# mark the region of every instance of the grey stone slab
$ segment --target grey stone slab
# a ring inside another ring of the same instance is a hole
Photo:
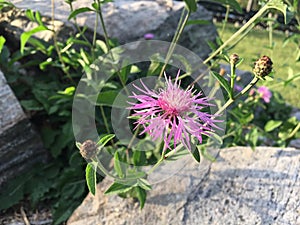
[[[279,149],[281,148],[259,147],[254,151],[247,147],[236,147],[220,150],[215,163],[201,163],[197,165],[193,160],[187,161],[186,166],[169,179],[153,186],[153,190],[149,192],[148,200],[143,210],[139,209],[137,203],[129,199],[125,199],[115,196],[109,196],[102,194],[111,182],[108,178],[97,185],[97,193],[94,198],[90,193],[68,221],[68,225],[95,224],[123,224],[129,225],[133,224],[162,225],[169,224],[182,225],[237,224],[245,224],[249,225],[260,224],[300,224],[300,201],[299,197],[300,185],[299,175],[300,163],[300,151],[293,148]]]
[[[152,33],[155,35],[155,39],[165,41],[171,41],[173,37],[182,11],[185,6],[184,2],[167,0],[140,1],[128,0],[117,0],[103,5],[103,15],[109,37],[116,38],[122,44],[142,39],[145,33]],[[207,25],[190,25],[186,27],[179,41],[180,44],[196,53],[203,58],[207,57],[211,50],[206,41],[215,41],[217,34],[216,29],[212,22],[212,14],[203,7],[199,5],[197,12],[191,14],[191,20],[209,20],[211,23]],[[51,1],[35,0],[22,1],[18,0],[11,0],[15,5],[22,9],[31,9],[40,11],[43,16],[52,17],[52,8]],[[64,0],[56,0],[54,11],[56,22],[55,28],[59,31],[63,31],[66,26],[72,26],[68,18],[70,11],[69,7]],[[95,13],[87,12],[76,16],[78,26],[86,26],[93,30],[95,25]],[[23,20],[15,20],[9,23],[26,30],[33,27],[30,22],[25,24]],[[92,0],[74,1],[73,8],[77,9],[81,7],[91,7]],[[103,35],[103,28],[98,24],[97,29],[98,34]],[[43,39],[49,40],[51,33],[45,32]]]
[[[40,137],[26,116],[13,92],[7,83],[3,74],[0,70],[0,187],[5,184],[8,180],[18,175],[32,167],[36,162],[44,162],[47,158],[47,154],[44,148]]]
[[[8,84],[7,83],[5,78],[2,72],[0,70],[0,134],[4,131],[10,127],[11,127],[20,121],[26,118],[25,114],[22,109],[19,103]]]

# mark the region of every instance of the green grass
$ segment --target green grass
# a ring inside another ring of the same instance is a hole
[[[269,41],[269,34],[267,30],[255,29],[250,32],[247,36],[232,49],[231,48],[229,54],[236,53],[241,57],[244,58],[244,62],[239,66],[239,69],[251,71],[253,66],[253,62],[261,56],[266,55],[270,57],[273,61],[274,75],[274,80],[265,84],[273,90],[278,91],[281,93],[288,103],[296,107],[300,108],[300,79],[296,80],[292,84],[285,87],[282,85],[278,84],[282,79],[285,80],[288,78],[289,71],[293,70],[293,74],[300,74],[300,62],[296,63],[295,60],[297,51],[297,46],[291,42],[284,46],[283,47],[283,42],[286,37],[283,32],[275,31],[273,33],[273,42],[274,46],[272,50],[267,46],[270,46]],[[238,28],[235,28],[232,24],[227,24],[223,35],[220,33],[222,29],[220,23],[216,24],[219,34],[222,38],[223,41],[228,39]]]

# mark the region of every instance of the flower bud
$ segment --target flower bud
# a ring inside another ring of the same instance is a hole
[[[239,56],[236,54],[232,54],[230,57],[230,64],[235,65],[236,65],[236,64],[239,60]]]
[[[97,145],[94,141],[88,140],[86,141],[81,145],[80,150],[80,154],[86,159],[90,159],[96,155],[97,149]]]
[[[267,76],[270,72],[271,74],[273,62],[271,60],[268,56],[263,56],[255,62],[254,65],[253,71],[256,76],[263,77]]]

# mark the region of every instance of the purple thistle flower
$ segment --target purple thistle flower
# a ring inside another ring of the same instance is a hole
[[[217,116],[204,112],[200,111],[204,108],[211,105],[207,97],[201,97],[203,93],[196,94],[196,90],[192,91],[194,86],[189,86],[186,90],[180,89],[181,81],[178,80],[180,70],[177,75],[174,83],[172,83],[171,78],[167,78],[165,74],[165,81],[166,87],[160,89],[156,92],[151,90],[141,81],[140,81],[144,89],[138,87],[134,85],[135,88],[141,92],[141,94],[135,94],[133,91],[133,96],[128,96],[139,101],[136,103],[129,103],[133,105],[127,109],[134,110],[133,116],[139,116],[141,117],[137,120],[135,129],[140,125],[142,125],[144,129],[141,134],[148,132],[154,141],[155,140],[162,138],[164,142],[164,151],[168,148],[171,149],[170,144],[173,138],[174,150],[179,142],[191,151],[191,136],[196,138],[202,144],[202,135],[210,136],[210,132],[213,132],[213,127],[220,129],[213,123],[221,121],[213,119]]]
[[[263,99],[265,103],[269,103],[272,96],[272,92],[265,86],[262,86],[258,88],[257,91],[260,95],[262,99]]]

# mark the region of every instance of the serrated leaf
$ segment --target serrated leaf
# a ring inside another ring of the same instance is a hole
[[[119,194],[124,193],[132,189],[134,187],[132,186],[128,186],[128,185],[115,182],[105,191],[104,195],[105,194]]]
[[[189,11],[194,12],[196,12],[197,8],[197,4],[196,0],[184,0],[184,2],[185,2],[187,7]]]
[[[73,11],[71,11],[73,12],[69,15],[68,20],[70,20],[75,17],[79,14],[86,12],[90,12],[95,10],[92,9],[87,7],[83,7],[78,9],[77,9]]]
[[[282,122],[282,121],[271,120],[267,122],[264,128],[265,131],[268,132],[272,131],[280,126],[281,126]]]
[[[232,94],[230,86],[227,80],[223,77],[217,73],[213,71],[211,71],[211,74],[218,80],[220,84],[226,91],[230,97],[231,99],[232,95]]]
[[[90,162],[92,163],[88,163],[86,167],[86,180],[89,191],[94,195],[95,195],[96,191],[96,173],[97,163],[95,162]]]

